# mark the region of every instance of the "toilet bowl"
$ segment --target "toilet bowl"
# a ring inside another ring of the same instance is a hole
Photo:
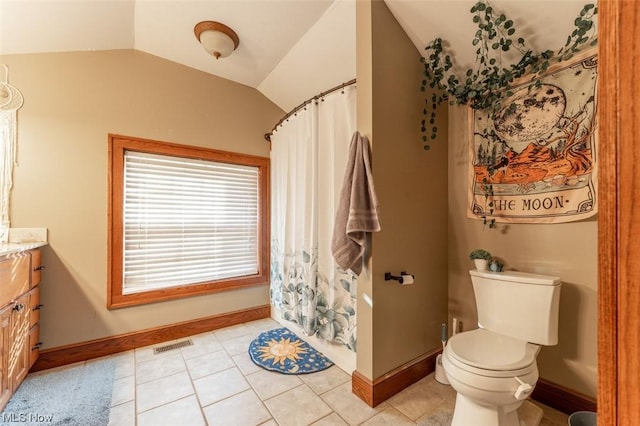
[[[500,273],[472,270],[471,275],[478,313],[478,329],[456,334],[449,339],[443,351],[442,361],[447,379],[457,393],[452,426],[521,426],[517,410],[532,393],[538,379],[538,370],[536,359],[542,345],[557,345],[557,334],[560,282],[560,278],[520,272]]]
[[[481,329],[477,329],[473,331],[457,334],[450,339],[443,353],[443,364],[448,381],[457,392],[456,405],[452,426],[520,426],[516,410],[532,392],[538,378],[538,370],[535,358],[539,350],[539,346]]]

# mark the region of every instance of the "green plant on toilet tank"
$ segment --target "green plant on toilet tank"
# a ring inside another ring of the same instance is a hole
[[[476,269],[481,270],[486,270],[488,263],[492,258],[491,253],[486,250],[482,249],[475,249],[469,253],[469,258],[474,261],[475,265],[476,265]]]
[[[436,38],[425,47],[426,55],[420,59],[424,66],[424,77],[420,89],[424,93],[429,88],[433,90],[431,96],[425,99],[424,116],[421,127],[423,147],[428,150],[430,145],[436,138],[438,129],[435,124],[436,110],[445,100],[452,104],[464,104],[475,110],[489,110],[492,116],[505,106],[501,103],[513,94],[514,85],[521,85],[524,80],[529,89],[541,87],[541,77],[552,64],[570,59],[583,48],[597,45],[597,34],[593,21],[598,9],[594,4],[585,4],[575,19],[573,31],[568,35],[564,46],[555,51],[549,50],[535,52],[527,45],[524,37],[518,35],[513,21],[504,14],[496,12],[488,0],[480,0],[469,9],[478,28],[472,40],[476,55],[475,67],[460,73],[455,66],[446,44],[441,38]],[[502,55],[508,53],[520,57],[517,61],[508,65],[504,64]],[[507,110],[515,113],[515,105],[511,105]],[[485,137],[490,136],[485,128]]]
[[[471,260],[482,259],[486,260],[488,261],[492,259],[492,257],[491,253],[486,250],[482,249],[476,249],[471,252],[469,256]]]

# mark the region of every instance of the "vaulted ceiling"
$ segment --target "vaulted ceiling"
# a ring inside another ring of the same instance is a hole
[[[209,73],[256,88],[284,110],[289,110],[313,95],[355,77],[355,0],[0,0],[0,55],[4,54],[121,49],[137,49]],[[469,11],[475,0],[384,0],[417,49],[422,50],[434,37],[439,36],[451,43],[461,64],[471,64],[474,56],[470,41],[475,30]],[[492,4],[511,18],[533,46],[543,49],[560,47],[573,27],[573,21],[585,1],[577,0],[493,0]],[[240,46],[231,56],[217,60],[206,53],[195,37],[193,30],[196,23],[206,20],[219,21],[233,28],[240,38]]]

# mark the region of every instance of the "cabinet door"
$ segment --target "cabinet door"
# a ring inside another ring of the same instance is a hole
[[[10,325],[9,376],[12,392],[16,389],[28,373],[30,352],[28,344],[30,316],[29,303],[29,294],[24,294],[17,299],[12,309]]]
[[[40,348],[41,344],[40,339],[40,335],[39,324],[34,324],[36,325],[32,326],[29,332],[29,346],[28,344],[29,352],[29,370],[33,365],[39,356]]]
[[[10,327],[13,305],[11,304],[0,309],[0,391],[0,411],[7,404],[11,396],[11,382],[9,378],[9,364],[10,342]]]
[[[26,252],[21,252],[7,256],[0,256],[0,306],[4,306],[10,303],[15,299],[28,290],[30,286],[30,266],[31,260],[30,255]]]
[[[31,281],[30,283],[31,287],[34,287],[40,283],[41,279],[41,272],[44,267],[41,262],[41,252],[39,249],[35,249],[29,251],[31,258]]]
[[[39,322],[40,316],[40,309],[43,307],[40,303],[40,287],[35,287],[27,293],[29,296],[29,304],[30,318],[30,322],[29,326],[32,327]]]

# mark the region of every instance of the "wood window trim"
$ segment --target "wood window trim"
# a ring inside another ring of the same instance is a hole
[[[270,272],[270,185],[269,181],[270,171],[270,162],[269,158],[216,150],[202,147],[196,147],[114,134],[108,134],[108,227],[107,308],[112,309],[170,300],[260,285],[268,285]],[[124,154],[126,150],[232,163],[258,167],[260,180],[259,189],[260,200],[258,226],[259,233],[258,250],[259,254],[258,273],[251,276],[218,280],[185,286],[162,289],[124,295],[122,290],[123,258],[122,248],[123,238],[123,187]]]

